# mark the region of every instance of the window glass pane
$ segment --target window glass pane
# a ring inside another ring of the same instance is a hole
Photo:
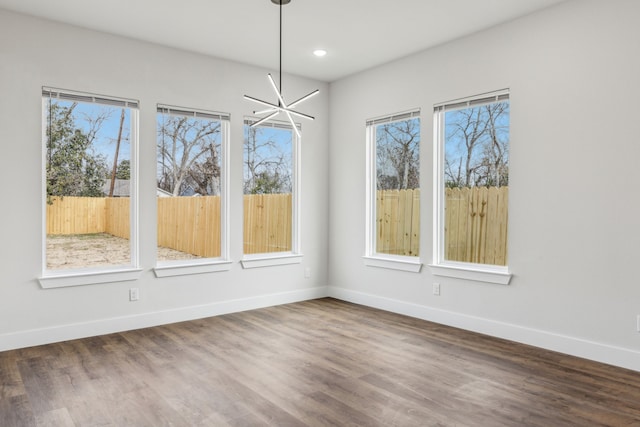
[[[507,262],[507,234],[509,167],[509,127],[510,113],[508,100],[469,108],[453,110],[445,112],[444,141],[444,260],[506,266]]]
[[[420,179],[419,172],[420,122],[419,118],[410,119],[377,125],[375,131],[376,173],[375,240],[377,253],[419,257],[420,220]]]
[[[45,97],[46,147],[45,160],[46,178],[46,270],[55,270],[124,265],[132,265],[130,218],[131,174],[131,109],[92,103],[76,102]]]
[[[292,222],[293,158],[293,131],[289,128],[263,126],[251,127],[245,124],[244,163],[244,223],[243,234],[245,254],[266,253],[292,251]]]
[[[213,258],[221,256],[221,181],[222,177],[221,156],[222,124],[220,120],[159,112],[157,118],[157,168],[158,252],[157,261],[184,260],[202,258]]]

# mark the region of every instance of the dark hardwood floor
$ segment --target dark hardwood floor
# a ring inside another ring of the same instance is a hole
[[[640,373],[600,364],[331,299],[321,299],[199,320],[0,353],[0,426],[383,426],[640,426]]]

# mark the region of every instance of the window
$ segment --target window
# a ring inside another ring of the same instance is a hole
[[[417,110],[367,121],[367,150],[368,154],[367,171],[367,212],[367,244],[365,261],[370,265],[419,271],[420,207],[420,111]],[[371,259],[384,259],[384,265]]]
[[[243,179],[244,204],[243,247],[246,260],[258,254],[262,257],[280,258],[286,254],[298,254],[298,197],[299,139],[290,124],[281,122],[269,122],[253,127],[250,119],[245,121],[244,134]],[[242,263],[246,268],[249,263]]]
[[[137,200],[136,195],[137,101],[47,88],[43,88],[43,103],[44,227],[44,276],[93,272],[137,267]]]
[[[436,149],[435,159],[436,181],[436,217],[435,264],[439,266],[507,274],[507,246],[510,122],[509,94],[507,90],[437,105],[434,112]]]
[[[157,219],[158,263],[160,267],[182,264],[196,264],[207,259],[227,259],[226,195],[226,157],[228,138],[229,115],[170,106],[159,105],[157,111]]]

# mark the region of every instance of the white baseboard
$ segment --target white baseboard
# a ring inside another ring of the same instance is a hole
[[[272,294],[263,295],[182,308],[52,327],[24,331],[0,335],[0,351],[22,348],[62,341],[149,327],[284,304],[320,298],[328,296],[346,301],[484,334],[620,367],[640,371],[640,352],[531,328],[429,307],[407,302],[337,287],[329,286]]]
[[[0,334],[0,351],[3,351],[75,339],[149,327],[172,323],[209,317],[236,312],[326,297],[328,292],[325,286],[273,294],[269,294],[202,305],[185,307],[171,310],[160,311],[73,324],[64,325],[5,334]]]
[[[437,309],[403,301],[378,296],[329,285],[328,296],[338,299],[413,317],[433,322],[500,338],[603,363],[633,370],[640,371],[640,352],[540,330],[444,310]]]

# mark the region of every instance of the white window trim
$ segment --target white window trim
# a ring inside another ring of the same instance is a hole
[[[170,261],[157,261],[156,265],[153,270],[157,278],[228,271],[232,268],[232,261],[230,257],[229,220],[229,200],[230,144],[230,114],[158,104],[157,109],[159,113],[161,109],[168,114],[176,114],[182,116],[188,116],[210,118],[221,121],[221,191],[220,210],[221,256],[216,258],[205,258]]]
[[[258,268],[294,264],[299,264],[302,262],[303,254],[299,253],[285,252],[278,252],[274,253],[269,253],[245,255],[240,262],[244,269]]]
[[[232,260],[204,259],[197,259],[195,260],[191,260],[187,263],[181,260],[177,261],[168,261],[158,265],[153,269],[154,273],[157,278],[180,276],[186,275],[218,272],[225,271],[229,271],[232,267]]]
[[[376,203],[376,125],[379,124],[405,120],[416,117],[420,118],[420,109],[413,109],[407,111],[372,119],[366,120],[366,173],[365,186],[366,194],[365,235],[365,253],[363,260],[365,266],[376,267],[418,273],[421,271],[422,265],[421,257],[385,254],[376,252],[376,213],[375,209]]]
[[[433,275],[438,276],[450,277],[455,278],[474,281],[504,285],[508,285],[512,276],[507,267],[494,266],[490,265],[465,263],[457,263],[450,261],[437,264],[430,264],[428,265]]]
[[[292,185],[292,216],[291,251],[287,252],[262,253],[254,254],[244,254],[240,262],[244,269],[257,268],[293,264],[298,264],[302,262],[303,255],[300,251],[301,245],[301,190],[301,137],[292,128],[290,123],[281,121],[275,121],[271,120],[258,126],[268,126],[290,129],[292,137],[292,158],[293,162],[292,169],[293,176]],[[248,125],[260,119],[252,118],[245,118],[244,124]],[[301,125],[296,123],[298,130],[301,131]]]
[[[43,97],[47,92],[51,97],[110,105],[117,105],[130,109],[130,162],[131,166],[130,189],[130,237],[131,265],[117,266],[94,267],[78,269],[56,270],[47,270],[46,245],[46,174],[44,170],[46,162],[47,121],[42,113],[42,165],[43,171],[41,183],[42,211],[42,255],[42,275],[38,279],[39,284],[45,289],[137,280],[142,273],[139,263],[138,172],[139,128],[139,101],[130,99],[107,96],[47,87],[43,87],[42,111],[46,111],[47,99]]]
[[[408,272],[419,273],[421,270],[423,264],[418,257],[400,256],[378,254],[375,256],[363,256],[364,264],[366,266],[376,267],[397,270]]]
[[[48,289],[65,287],[80,286],[107,283],[130,281],[139,279],[143,271],[141,268],[128,268],[106,267],[99,270],[95,268],[87,269],[67,270],[59,274],[48,274],[39,278],[38,281],[43,289]]]
[[[509,284],[512,275],[508,266],[499,266],[473,263],[450,261],[444,259],[445,238],[444,233],[444,199],[445,195],[444,180],[444,120],[445,112],[454,109],[458,109],[495,102],[509,97],[509,90],[505,89],[497,91],[434,105],[434,163],[433,167],[435,188],[434,194],[433,233],[434,237],[433,244],[433,263],[429,264],[432,275],[456,278],[460,279],[505,285]]]

